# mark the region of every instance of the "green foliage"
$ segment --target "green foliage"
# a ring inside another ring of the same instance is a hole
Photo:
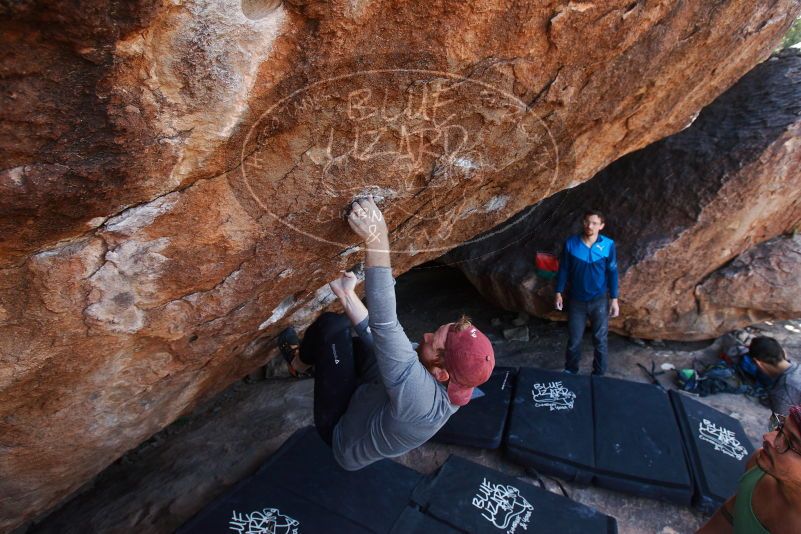
[[[787,48],[801,42],[801,18],[798,18],[791,26],[789,30],[785,35],[782,41],[780,48]]]

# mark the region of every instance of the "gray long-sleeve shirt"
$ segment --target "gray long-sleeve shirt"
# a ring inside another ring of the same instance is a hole
[[[369,332],[363,322],[355,329],[369,345],[371,340],[376,364],[361,377],[366,380],[355,390],[347,409],[334,429],[332,446],[335,459],[346,470],[357,470],[383,458],[398,456],[423,444],[435,434],[458,408],[449,401],[445,387],[438,383],[418,359],[417,355],[397,318],[393,276],[390,267],[371,267],[366,270],[366,292]]]

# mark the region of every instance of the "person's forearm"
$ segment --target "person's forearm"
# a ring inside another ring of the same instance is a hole
[[[366,245],[366,267],[391,267],[389,247],[389,237],[385,234],[380,234],[367,240]]]
[[[346,315],[354,326],[358,325],[362,321],[368,316],[368,310],[354,291],[349,291],[342,295],[339,299],[343,306]]]

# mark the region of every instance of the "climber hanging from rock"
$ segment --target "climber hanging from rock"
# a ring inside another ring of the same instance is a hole
[[[336,461],[346,470],[357,470],[383,458],[398,456],[423,444],[435,434],[460,407],[467,404],[475,394],[474,389],[490,378],[495,362],[493,349],[489,339],[463,316],[455,322],[443,324],[432,333],[425,333],[416,349],[408,338],[397,318],[395,293],[390,258],[390,246],[386,221],[372,196],[353,202],[347,220],[353,231],[363,240],[366,250],[366,308],[355,292],[359,280],[352,272],[345,272],[329,285],[344,307],[345,314],[325,312],[309,326],[301,343],[291,327],[280,334],[279,343],[291,373],[296,377],[314,372],[314,421],[319,434],[332,448]],[[351,327],[359,335],[355,339],[351,335]]]

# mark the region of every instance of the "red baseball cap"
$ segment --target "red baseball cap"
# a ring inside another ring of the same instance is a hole
[[[450,402],[461,407],[470,401],[473,389],[487,381],[492,373],[495,364],[494,351],[490,341],[483,333],[472,325],[464,330],[457,332],[452,325],[445,340],[444,363],[450,377],[447,389]]]

